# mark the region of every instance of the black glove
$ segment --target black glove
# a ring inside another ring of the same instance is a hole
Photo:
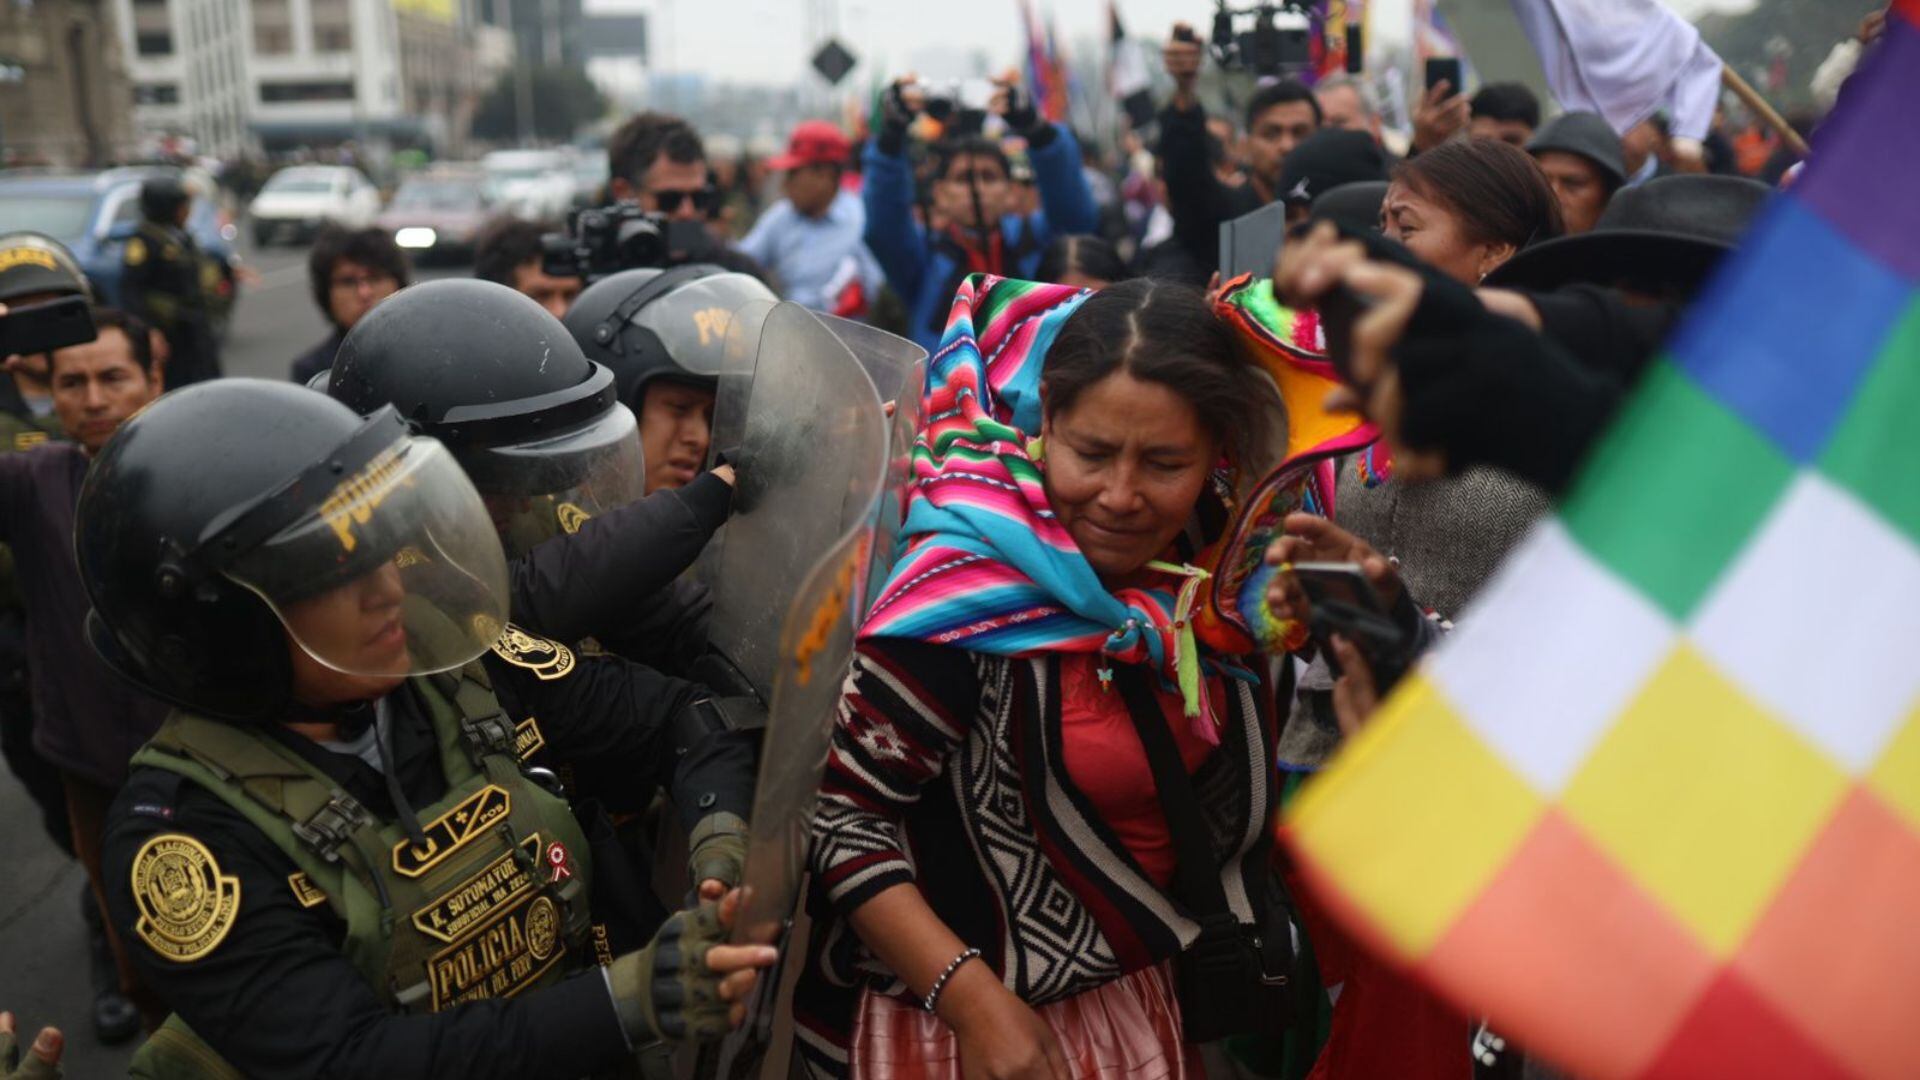
[[[875,141],[881,152],[891,156],[897,156],[903,152],[908,129],[919,112],[908,103],[904,92],[909,83],[895,81],[881,96],[881,126]]]
[[[621,1021],[629,1037],[638,1042],[662,1039],[675,1042],[712,1040],[726,1035],[731,1028],[728,1005],[718,994],[721,977],[706,966],[707,951],[725,940],[717,905],[709,903],[672,915],[645,948],[618,958],[606,970]]]

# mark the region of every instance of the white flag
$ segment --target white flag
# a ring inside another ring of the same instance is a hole
[[[1597,112],[1622,134],[1663,108],[1670,112],[1673,135],[1699,140],[1708,135],[1719,94],[1722,62],[1702,40],[1697,30],[1657,0],[1509,0],[1538,55],[1549,85],[1564,109]]]

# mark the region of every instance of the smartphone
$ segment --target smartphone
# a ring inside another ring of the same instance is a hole
[[[1313,608],[1308,630],[1336,677],[1342,673],[1330,642],[1336,633],[1353,643],[1367,659],[1379,691],[1383,693],[1403,676],[1408,664],[1406,636],[1392,618],[1376,590],[1357,563],[1306,562],[1294,564],[1291,568]]]
[[[29,305],[12,307],[0,321],[0,356],[40,354],[92,341],[97,337],[89,302],[85,297],[71,296]]]
[[[1429,92],[1442,81],[1449,83],[1451,94],[1460,94],[1463,90],[1463,86],[1460,60],[1456,57],[1444,58],[1434,57],[1427,59],[1425,69],[1425,87]]]

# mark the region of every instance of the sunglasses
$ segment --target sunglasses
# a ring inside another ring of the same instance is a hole
[[[670,214],[678,212],[683,202],[690,201],[693,209],[700,212],[711,212],[717,201],[717,191],[711,185],[689,190],[656,190],[651,193],[660,212]]]

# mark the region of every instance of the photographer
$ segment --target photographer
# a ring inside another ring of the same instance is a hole
[[[1288,154],[1321,127],[1323,116],[1312,91],[1297,80],[1283,79],[1258,89],[1247,105],[1244,147],[1248,182],[1237,186],[1223,183],[1208,164],[1207,115],[1195,92],[1206,49],[1189,24],[1177,23],[1163,53],[1166,72],[1175,84],[1174,94],[1160,115],[1161,140],[1159,155],[1163,162],[1168,206],[1175,224],[1175,238],[1208,272],[1218,268],[1219,226],[1280,198],[1279,180]]]
[[[950,136],[932,148],[931,204],[924,223],[915,219],[916,189],[907,147],[908,127],[925,111],[949,112],[957,103],[932,95],[912,77],[896,80],[883,97],[882,129],[864,153],[866,225],[865,240],[893,288],[910,306],[909,337],[931,351],[938,347],[951,298],[965,275],[982,272],[1015,277],[1031,277],[1047,244],[1057,235],[1095,232],[1099,214],[1081,168],[1081,154],[1072,133],[1039,117],[1033,102],[1011,79],[1002,79],[986,109],[1024,139],[1040,197],[1041,211],[1023,216],[1007,212],[1012,195],[1008,157],[997,143],[978,135]]]

